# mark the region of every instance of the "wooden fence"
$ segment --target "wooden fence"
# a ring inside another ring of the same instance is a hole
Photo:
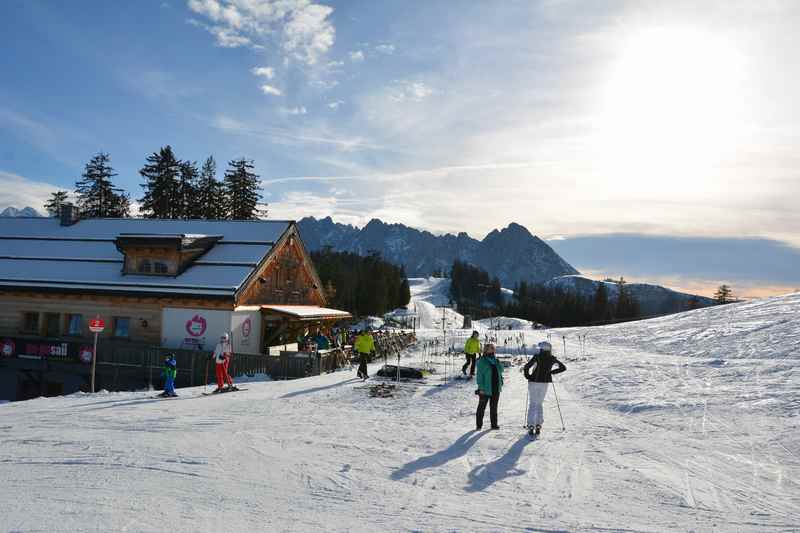
[[[167,354],[174,354],[177,362],[176,386],[181,387],[201,385],[215,382],[215,366],[208,351],[170,349],[138,344],[105,342],[99,344],[97,361],[98,373],[105,389],[115,390],[120,387],[129,389],[131,381],[138,382],[143,386],[151,386],[158,387],[162,381],[161,372]],[[248,375],[266,374],[275,379],[294,379],[333,371],[349,363],[349,356],[341,350],[337,349],[307,355],[296,355],[284,352],[280,355],[248,354],[233,354],[229,371],[233,377]]]

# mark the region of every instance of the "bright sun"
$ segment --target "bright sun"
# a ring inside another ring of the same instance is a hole
[[[723,39],[699,31],[661,28],[637,33],[626,40],[610,71],[602,95],[602,101],[596,133],[600,173],[626,187],[646,193],[651,193],[680,184],[702,186],[697,180],[709,174],[714,165],[735,149],[738,123],[743,106],[741,57],[734,46]]]

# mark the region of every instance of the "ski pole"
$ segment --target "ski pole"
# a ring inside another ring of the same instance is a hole
[[[562,424],[562,431],[564,431],[565,427],[562,414],[560,409],[560,405],[558,399],[554,382],[552,382],[554,394],[556,401],[559,414]]]

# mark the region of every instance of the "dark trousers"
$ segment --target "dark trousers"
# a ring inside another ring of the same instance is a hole
[[[367,368],[368,354],[364,353],[359,353],[360,362],[357,373],[357,376],[365,378],[368,377]]]
[[[499,394],[488,396],[480,394],[479,397],[479,401],[476,414],[476,428],[481,429],[482,428],[486,405],[489,403],[490,407],[490,415],[491,427],[498,427],[498,410]]]
[[[476,360],[477,357],[476,354],[466,354],[466,363],[462,367],[462,373],[465,374],[468,367],[470,367],[470,376],[474,376],[475,372]]]

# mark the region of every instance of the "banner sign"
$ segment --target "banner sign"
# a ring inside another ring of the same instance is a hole
[[[58,361],[63,362],[91,362],[91,356],[92,348],[81,342],[43,341],[32,339],[0,338],[0,358],[13,358]],[[85,360],[87,354],[81,354],[88,349],[88,361]]]

